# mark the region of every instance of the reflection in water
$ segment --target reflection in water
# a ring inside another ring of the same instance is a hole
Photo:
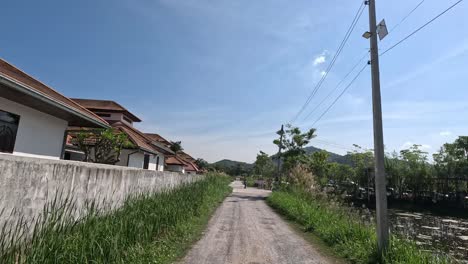
[[[468,263],[468,219],[464,219],[451,217],[442,217],[433,215],[426,213],[413,213],[397,210],[389,210],[390,223],[390,227],[393,233],[397,233],[409,239],[416,241],[416,243],[422,246],[427,250],[432,251],[442,251],[447,253],[464,263]]]

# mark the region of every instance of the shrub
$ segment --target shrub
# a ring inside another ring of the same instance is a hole
[[[449,263],[450,261],[447,257],[434,255],[424,252],[415,245],[415,243],[392,236],[389,248],[385,256],[379,257],[377,251],[377,241],[375,227],[373,224],[362,221],[359,215],[354,210],[342,206],[336,201],[324,199],[309,192],[305,192],[298,189],[291,189],[288,191],[282,191],[274,192],[267,200],[269,204],[280,213],[284,215],[288,218],[300,224],[306,232],[311,232],[318,236],[328,245],[332,247],[337,254],[347,259],[352,263]]]

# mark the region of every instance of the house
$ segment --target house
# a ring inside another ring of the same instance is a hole
[[[141,122],[141,119],[116,102],[108,100],[82,99],[73,98],[72,100],[89,110],[108,122],[113,128],[126,134],[128,138],[133,144],[135,148],[127,149],[123,149],[120,156],[120,161],[114,165],[117,165],[152,170],[163,171],[165,167],[165,157],[174,153],[164,146],[156,142],[133,126],[134,122]],[[67,151],[72,151],[72,149],[67,149]]]
[[[166,158],[167,170],[185,173],[190,174],[196,174],[201,172],[197,165],[195,164],[196,160],[192,157],[186,153],[181,151],[176,154],[174,152],[173,155]],[[158,134],[150,133],[146,133],[147,136],[152,138],[156,142],[164,146],[170,150],[172,143],[164,138]]]
[[[166,161],[166,166],[168,171],[178,172],[182,173],[186,173],[185,168],[186,164],[183,160],[178,157],[174,155],[173,156],[167,157],[165,163]]]
[[[61,159],[64,155],[64,148],[67,137],[67,127],[72,126],[80,127],[103,128],[110,127],[105,120],[73,101],[4,60],[0,58],[0,152],[16,155],[39,157],[53,159]]]
[[[186,153],[182,151],[177,155],[185,162],[185,172],[189,174],[196,174],[201,172],[197,165],[196,164],[196,159],[193,158],[193,157]]]

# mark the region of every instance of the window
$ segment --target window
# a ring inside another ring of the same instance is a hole
[[[20,116],[4,111],[0,110],[0,152],[14,153],[13,152],[15,144],[18,127]]]
[[[144,156],[144,160],[143,169],[148,169],[149,165],[150,156],[149,154],[145,154]]]
[[[159,170],[159,161],[160,157],[158,156],[157,155],[156,164],[156,170]]]

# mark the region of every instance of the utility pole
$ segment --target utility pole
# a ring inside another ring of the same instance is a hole
[[[373,118],[374,136],[375,177],[376,208],[377,220],[377,230],[378,246],[380,254],[384,253],[387,248],[389,241],[389,237],[387,205],[387,199],[386,180],[384,168],[384,149],[383,136],[382,119],[381,98],[380,87],[379,64],[379,60],[377,36],[376,13],[375,0],[369,0],[365,2],[369,8],[369,32],[367,32],[370,37],[370,44],[372,83]]]
[[[280,169],[281,156],[282,146],[282,142],[284,131],[284,125],[281,125],[280,135],[279,148],[277,156],[277,175],[276,179],[277,183],[280,183],[281,178]]]

